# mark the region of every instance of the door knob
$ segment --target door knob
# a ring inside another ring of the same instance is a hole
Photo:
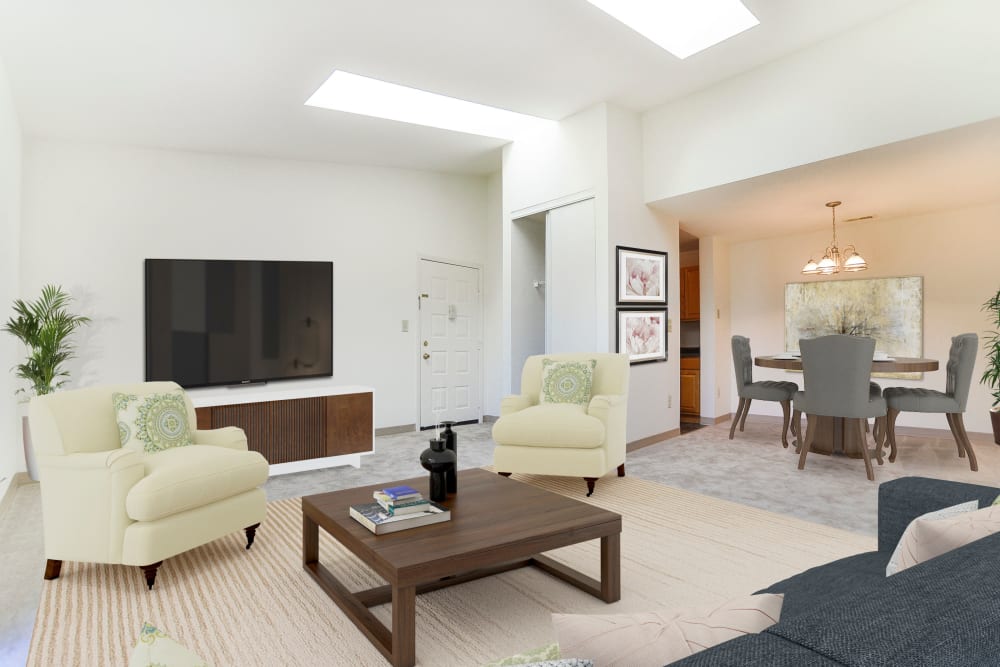
[[[425,352],[423,355],[422,355],[425,360],[430,358],[430,354]]]

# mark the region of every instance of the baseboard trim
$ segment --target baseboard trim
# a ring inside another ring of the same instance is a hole
[[[498,421],[499,417],[494,415],[483,415],[482,420],[483,424],[490,423],[494,423]]]
[[[23,472],[14,473],[0,501],[0,517],[5,512],[8,506],[12,503],[18,487],[26,484],[33,483],[27,472]]]
[[[374,429],[374,434],[376,437],[381,436],[394,435],[404,433],[414,432],[416,429],[416,424],[406,424],[402,425],[378,428]]]
[[[731,421],[732,417],[732,413],[727,413],[727,414],[713,418],[703,416],[699,418],[699,423],[706,425],[714,425],[726,422]]]
[[[626,446],[626,452],[630,453],[651,445],[656,444],[680,435],[680,428],[677,428],[630,442]]]

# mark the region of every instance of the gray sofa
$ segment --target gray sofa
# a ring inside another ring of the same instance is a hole
[[[762,633],[735,639],[671,664],[675,667],[718,667],[756,665],[778,667],[899,665],[908,667],[927,666],[950,667],[1000,665],[1000,533],[987,537],[887,578],[884,568],[909,521],[924,513],[974,499],[983,507],[991,504],[1000,492],[997,488],[909,476],[879,486],[878,513],[878,550],[843,559],[808,570],[759,592],[785,594],[780,622]]]

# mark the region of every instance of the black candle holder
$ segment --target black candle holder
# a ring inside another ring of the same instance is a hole
[[[452,494],[457,493],[457,434],[452,430],[452,426],[457,423],[451,420],[439,422],[444,426],[444,430],[441,434],[441,438],[444,440],[446,449],[455,453],[455,459],[453,467],[446,474],[446,479],[447,493]]]
[[[456,457],[455,453],[445,448],[445,440],[440,438],[434,438],[429,441],[430,446],[421,453],[420,458],[421,465],[430,472],[430,500],[437,502],[445,501],[447,497],[447,486],[446,475],[449,470],[454,473]]]

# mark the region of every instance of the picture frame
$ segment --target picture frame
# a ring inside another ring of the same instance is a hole
[[[630,364],[661,362],[667,361],[667,343],[666,332],[667,309],[618,309],[617,314],[616,339],[616,352],[628,353]]]
[[[624,246],[616,246],[616,289],[618,305],[667,306],[667,253],[658,251]]]

